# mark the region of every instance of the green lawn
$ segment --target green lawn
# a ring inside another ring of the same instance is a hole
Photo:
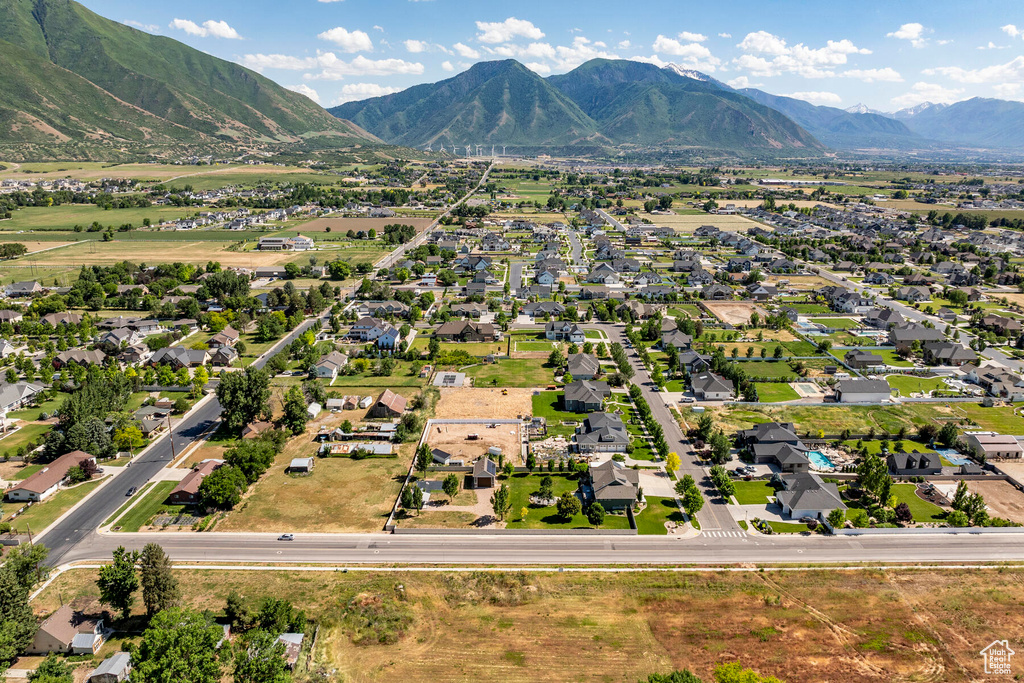
[[[0,453],[6,453],[13,454],[16,449],[29,443],[37,440],[49,432],[52,426],[47,424],[36,424],[32,423],[23,426],[15,432],[9,434],[0,440]]]
[[[916,484],[893,484],[892,491],[898,501],[907,503],[913,516],[914,522],[940,522],[945,520],[946,512],[937,505],[919,498],[915,492]]]
[[[491,354],[504,355],[508,349],[507,340],[502,342],[482,343],[469,342],[465,343],[455,342],[441,342],[440,347],[441,351],[463,351],[473,356],[483,357]],[[427,352],[431,336],[418,333],[411,346],[412,350]]]
[[[1014,407],[1004,406],[987,408],[975,403],[956,403],[955,408],[977,423],[981,428],[1007,434],[1024,434],[1024,418],[1014,414]]]
[[[45,412],[51,415],[69,395],[63,392],[55,392],[52,398],[36,406],[16,411],[12,411],[7,417],[31,422],[41,419],[40,418],[41,413]]]
[[[895,367],[912,367],[914,366],[913,362],[903,359],[892,349],[874,349],[870,352],[879,355],[885,360],[886,364]]]
[[[698,306],[690,304],[678,304],[668,308],[668,314],[680,321],[687,316],[698,319],[704,316],[705,314]]]
[[[328,380],[320,380],[324,384],[333,387],[366,387],[423,386],[426,382],[426,378],[419,378],[419,372],[414,370],[417,365],[408,361],[397,361],[395,368],[390,376],[373,376],[372,372],[350,375],[339,375],[331,385]]]
[[[104,522],[104,525],[112,524],[125,510],[130,505],[136,500],[136,496],[143,496],[154,484],[154,482],[146,482],[139,490],[135,496],[126,499],[126,500],[119,509]]]
[[[932,452],[928,445],[912,438],[902,439],[904,452]],[[881,452],[881,440],[866,440],[861,442],[863,447],[867,449],[870,454],[877,454]],[[888,447],[891,453],[895,448],[895,442],[898,440],[893,434]],[[844,445],[852,448],[856,448],[857,440],[844,441]]]
[[[515,341],[513,344],[513,350],[521,352],[550,352],[554,346],[555,342],[549,341]]]
[[[647,507],[635,516],[639,534],[650,535],[667,535],[668,530],[665,526],[665,522],[670,521],[681,524],[685,519],[684,513],[679,508],[674,498],[666,497],[646,496]]]
[[[742,361],[737,364],[746,374],[749,378],[777,378],[794,380],[799,377],[790,367],[788,363],[784,361]]]
[[[759,402],[768,403],[794,400],[800,398],[799,394],[788,384],[784,383],[754,383],[758,393]]]
[[[783,306],[792,308],[801,314],[807,315],[820,314],[826,314],[830,312],[830,309],[825,304],[811,303],[789,303],[783,302]]]
[[[474,378],[474,386],[479,387],[520,387],[525,388],[541,386],[545,386],[553,382],[553,369],[545,366],[546,359],[535,358],[525,359],[516,359],[500,358],[497,363],[473,365],[464,369],[468,377]]]
[[[766,520],[774,533],[796,533],[807,532],[809,530],[806,524],[781,522]]]
[[[775,496],[775,490],[767,481],[759,480],[752,481],[734,481],[735,497],[739,505],[751,505],[768,504],[767,498]]]
[[[14,476],[14,480],[23,480],[42,469],[44,465],[38,464],[33,465],[27,465],[19,470],[17,472]]]
[[[856,321],[849,318],[814,318],[810,319],[810,322],[822,325],[829,328],[838,329],[849,329],[862,326]]]
[[[179,483],[175,481],[165,481],[158,483],[146,494],[142,500],[118,521],[119,531],[124,532],[138,532],[140,528],[148,523],[159,511],[164,510],[174,514],[183,510],[187,506],[165,504],[168,495]]]
[[[534,529],[552,529],[593,528],[582,512],[571,519],[567,521],[558,516],[556,506],[544,507],[533,506],[529,501],[530,494],[538,491],[543,476],[551,476],[554,484],[553,489],[556,498],[567,492],[575,491],[578,487],[576,478],[557,473],[547,474],[524,474],[514,475],[511,479],[506,481],[511,491],[511,501],[512,505],[507,524],[507,528]],[[623,529],[628,528],[628,519],[623,515],[606,515],[602,528]],[[519,516],[523,506],[529,509],[525,520]]]
[[[561,421],[582,421],[586,416],[585,414],[565,412],[561,409],[564,392],[544,391],[533,395],[532,400],[533,416],[538,417],[544,417],[547,421],[548,436],[562,434],[567,437],[574,433],[575,427],[561,425]]]
[[[60,490],[45,502],[34,504],[22,515],[13,520],[8,520],[18,531],[24,531],[30,528],[33,533],[39,533],[49,526],[69,509],[83,499],[99,485],[101,481],[97,480],[79,485],[69,489]]]
[[[915,392],[924,392],[948,390],[947,385],[939,378],[926,378],[907,375],[890,375],[885,378],[892,389],[898,389],[901,397],[908,397]]]

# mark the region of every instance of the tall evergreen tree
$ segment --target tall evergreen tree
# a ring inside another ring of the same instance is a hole
[[[177,605],[182,595],[177,580],[173,574],[171,561],[159,544],[155,543],[148,543],[142,550],[139,560],[144,603],[148,614],[150,618],[159,612]]]

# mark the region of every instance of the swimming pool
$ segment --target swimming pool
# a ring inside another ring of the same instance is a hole
[[[812,468],[821,470],[828,469],[834,469],[835,467],[834,463],[820,451],[808,451],[807,455],[811,463]]]

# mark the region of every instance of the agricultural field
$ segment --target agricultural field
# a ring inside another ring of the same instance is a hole
[[[734,661],[790,683],[870,679],[951,681],[984,679],[983,662],[976,653],[1006,632],[1017,633],[1024,625],[1024,607],[1019,589],[1024,573],[1018,569],[813,570],[796,572],[638,572],[632,573],[486,572],[379,572],[371,569],[343,572],[227,571],[192,568],[175,572],[188,587],[185,604],[221,616],[226,597],[233,591],[256,599],[269,596],[291,601],[322,625],[313,661],[346,681],[502,680],[514,683],[594,680],[644,681],[651,674],[687,668],[709,682],[715,665]],[[58,576],[32,605],[39,615],[49,613],[65,602],[73,602],[89,612],[101,611],[95,569],[73,569]],[[133,614],[145,612],[141,600],[136,600]]]
[[[122,224],[131,223],[137,228],[142,226],[144,219],[148,218],[154,225],[170,220],[197,215],[203,208],[199,207],[154,206],[145,208],[130,208],[106,210],[94,204],[66,204],[52,207],[25,207],[12,212],[12,219],[0,221],[0,231],[70,231],[76,224],[86,228],[96,221],[104,226],[113,225],[115,229]]]
[[[290,262],[305,263],[317,252],[259,251],[230,250],[228,242],[206,241],[194,236],[191,240],[177,239],[168,241],[146,240],[135,242],[129,247],[122,241],[102,242],[90,240],[34,254],[30,259],[34,265],[46,267],[93,265],[111,265],[125,260],[129,255],[134,262],[151,264],[177,262],[204,264],[211,260],[218,261],[224,266],[253,267],[281,265]]]

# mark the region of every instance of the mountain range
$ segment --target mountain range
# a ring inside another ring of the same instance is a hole
[[[620,60],[594,59],[565,74],[543,78],[514,60],[478,63],[457,76],[432,84],[423,84],[395,94],[344,104],[330,110],[332,114],[352,121],[386,141],[409,146],[485,144],[516,145],[520,150],[570,145],[721,150],[744,154],[815,155],[827,148],[843,150],[927,150],[1020,148],[1024,140],[1024,103],[978,98],[950,105],[926,103],[892,113],[871,110],[862,105],[843,110],[749,88],[737,90],[701,72],[670,64],[661,68],[648,63]]]
[[[6,158],[53,154],[69,158],[115,156],[119,151],[137,153],[189,149],[228,150],[325,147],[334,148],[380,141],[352,124],[332,116],[311,100],[237,64],[213,57],[167,37],[155,36],[103,18],[73,0],[0,0],[0,149]]]

